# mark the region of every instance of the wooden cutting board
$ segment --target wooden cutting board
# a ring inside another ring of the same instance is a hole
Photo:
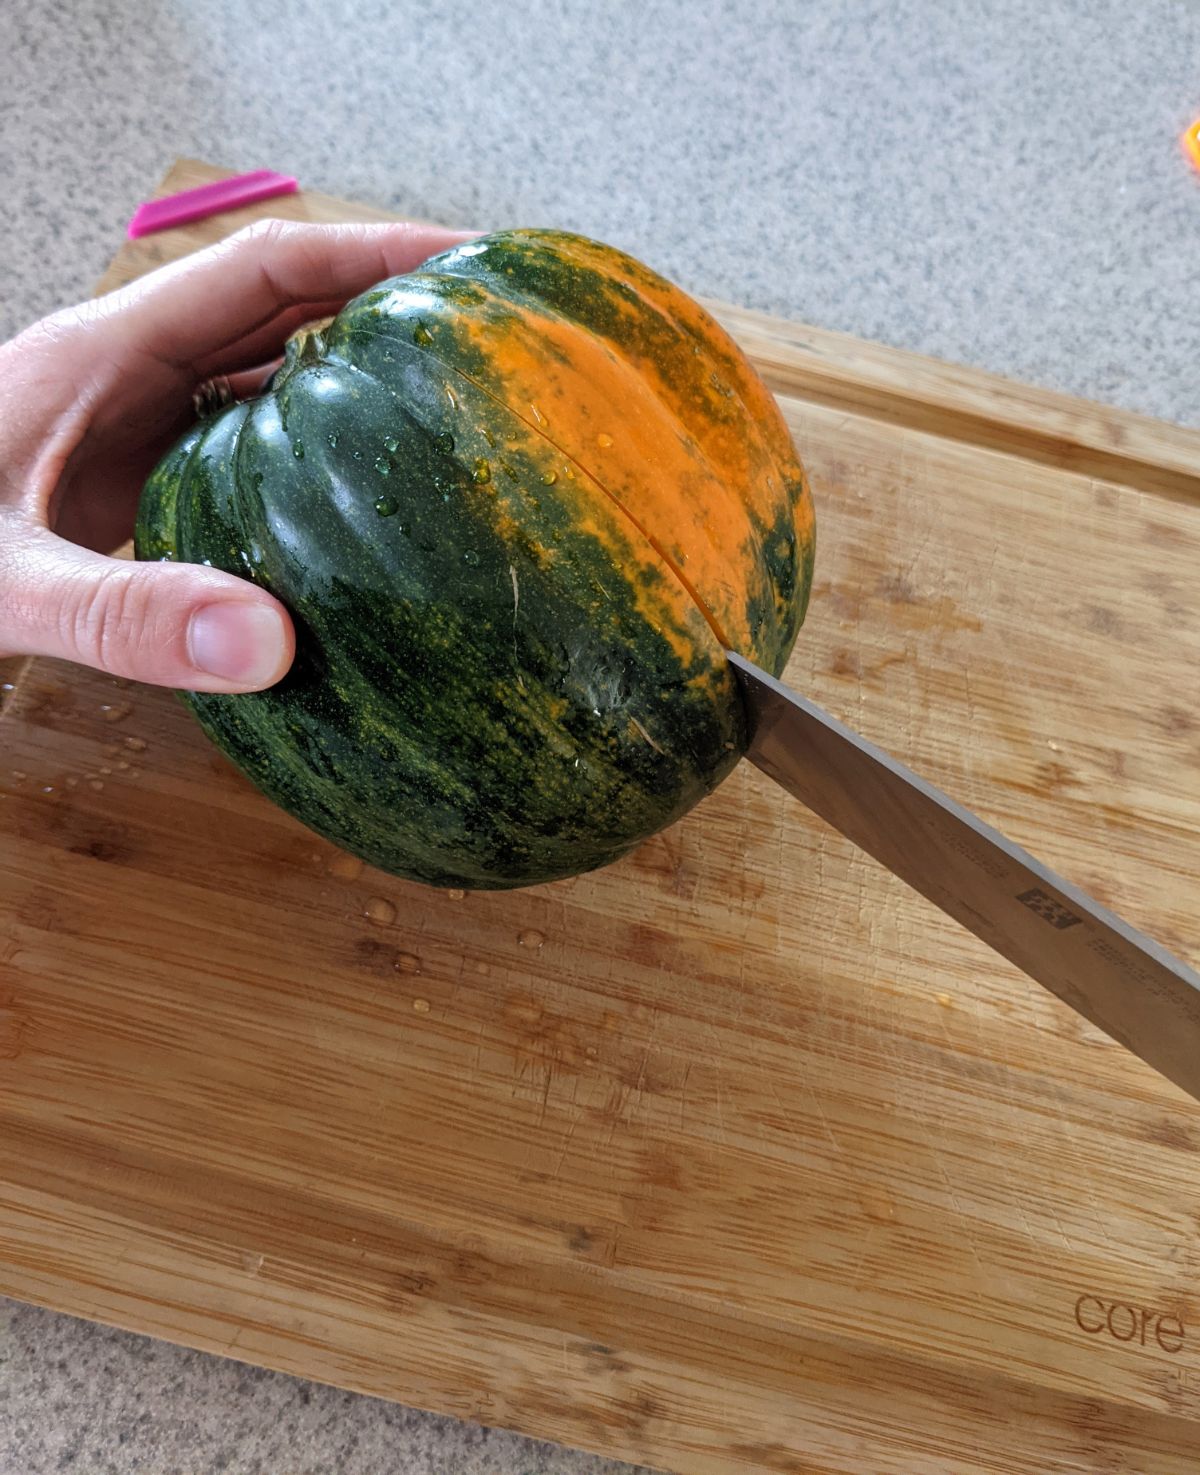
[[[606,872],[517,894],[447,895],[362,870],[269,805],[220,758],[170,695],[39,660],[17,682],[0,724],[0,1291],[246,1360],[679,1471],[875,1475],[1195,1471],[1200,1445],[1200,1108],[869,862],[746,765],[688,819]],[[813,476],[821,530],[815,598],[788,679],[1194,963],[1200,960],[1200,435],[736,309],[719,310],[778,393]],[[243,224],[246,211],[121,248],[106,287]],[[379,213],[305,192],[270,208],[305,219],[380,218]],[[182,162],[163,187],[194,185],[217,171]]]

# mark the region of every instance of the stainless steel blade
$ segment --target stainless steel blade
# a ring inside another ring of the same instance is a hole
[[[883,865],[1193,1097],[1200,1099],[1200,975],[891,757],[732,651],[728,658],[741,679],[751,721],[750,761]]]

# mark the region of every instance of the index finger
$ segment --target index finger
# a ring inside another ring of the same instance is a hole
[[[129,343],[173,368],[184,368],[237,342],[291,306],[348,299],[387,277],[410,271],[429,257],[475,234],[404,222],[378,225],[316,225],[272,220],[259,222],[216,245],[161,268],[110,295],[98,304]]]

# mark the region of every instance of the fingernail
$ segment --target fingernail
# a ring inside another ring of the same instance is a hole
[[[225,600],[204,607],[192,614],[188,629],[188,652],[193,665],[200,671],[248,687],[260,687],[271,681],[281,667],[286,628],[279,612],[270,605]]]

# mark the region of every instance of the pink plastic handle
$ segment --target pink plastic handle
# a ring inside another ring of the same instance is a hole
[[[277,196],[297,192],[297,179],[268,170],[259,170],[177,193],[139,206],[127,227],[127,238],[135,239],[150,233],[185,224],[227,210]]]

